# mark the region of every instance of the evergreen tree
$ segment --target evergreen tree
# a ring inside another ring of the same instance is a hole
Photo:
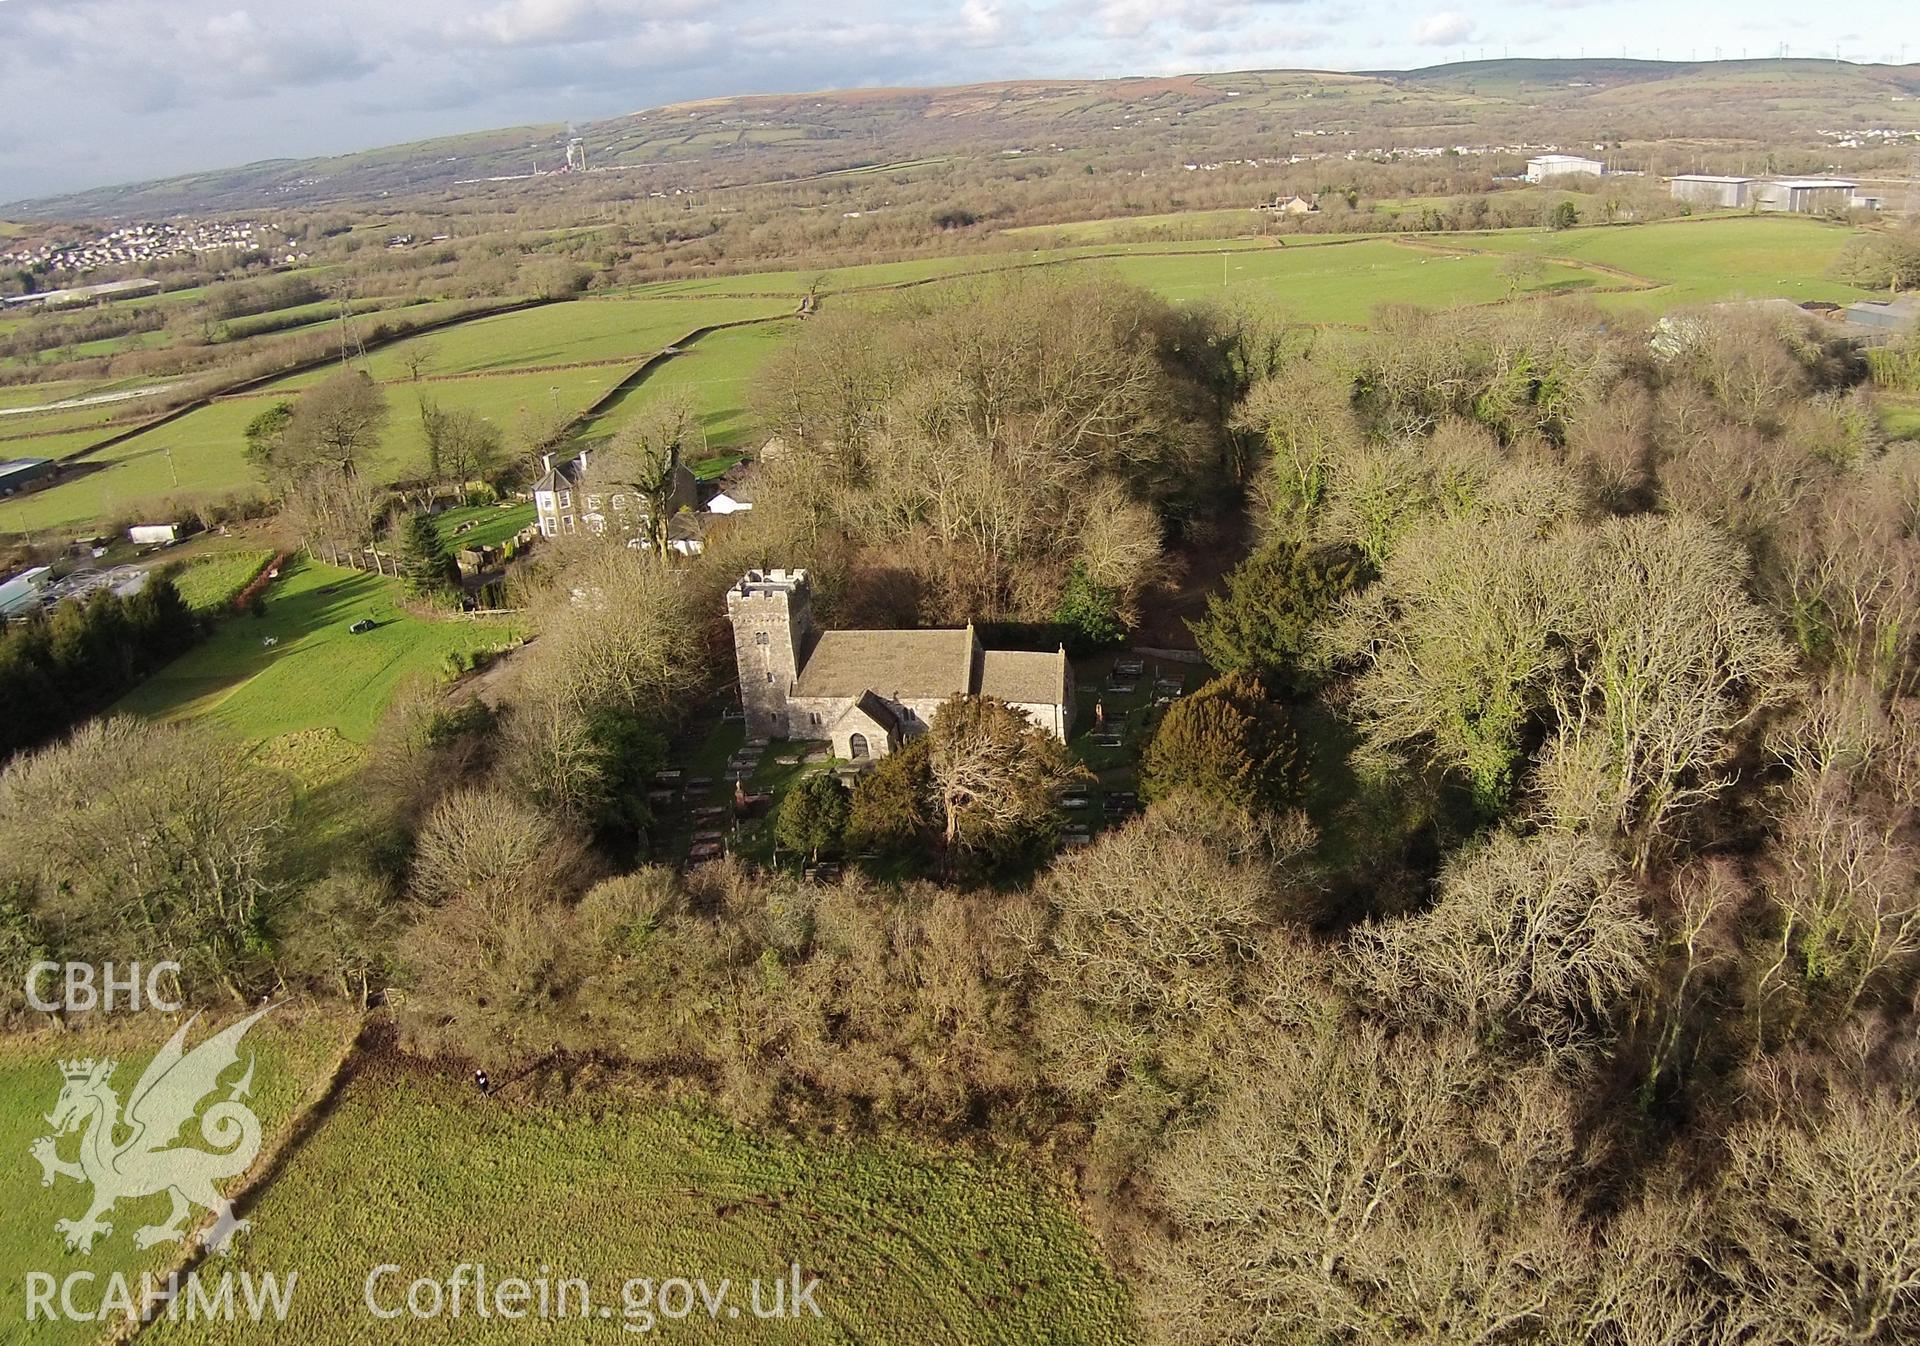
[[[408,516],[400,540],[399,567],[403,581],[410,591],[419,595],[429,595],[449,590],[457,580],[457,568],[430,515],[423,512]]]
[[[1348,548],[1317,548],[1281,541],[1257,551],[1226,577],[1225,592],[1209,595],[1207,615],[1200,622],[1189,624],[1211,666],[1224,672],[1247,672],[1284,691],[1298,692],[1311,682],[1311,642],[1315,626],[1329,615],[1340,597],[1367,579],[1365,562]]]
[[[1067,641],[1071,654],[1082,655],[1120,644],[1126,633],[1119,614],[1120,592],[1115,588],[1097,583],[1088,573],[1085,563],[1076,561],[1071,569],[1056,617],[1057,621],[1068,629]]]
[[[1212,802],[1256,813],[1292,802],[1299,785],[1298,739],[1282,708],[1267,697],[1255,679],[1241,672],[1219,677],[1170,707],[1141,761],[1141,789],[1149,799],[1159,799],[1188,790]]]
[[[831,773],[819,772],[806,778],[789,792],[780,809],[776,822],[776,839],[783,848],[804,854],[816,862],[822,852],[836,848],[845,836],[851,811],[850,796],[845,786]]]

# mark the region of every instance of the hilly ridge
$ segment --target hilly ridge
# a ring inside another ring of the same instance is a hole
[[[1539,144],[1561,139],[1610,143],[1627,151],[1664,141],[1702,149],[1796,151],[1814,168],[1827,148],[1817,132],[1867,124],[1920,130],[1920,67],[1795,60],[1668,62],[1596,59],[1468,61],[1403,72],[1254,71],[1098,80],[1038,79],[935,88],[743,95],[669,105],[580,125],[596,181],[613,171],[637,178],[624,189],[664,191],[774,181],[944,154],[986,156],[1035,149],[1079,151],[1108,158],[1178,153],[1206,157],[1283,155],[1297,146],[1370,152],[1439,144]],[[471,189],[490,180],[529,177],[560,164],[569,127],[556,122],[465,134],[323,158],[275,160],[21,203],[5,208],[17,218],[85,218],[312,205]]]

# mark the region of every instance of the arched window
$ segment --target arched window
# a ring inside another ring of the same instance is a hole
[[[855,732],[850,736],[849,743],[850,758],[856,760],[866,759],[870,756],[868,740],[863,733]]]

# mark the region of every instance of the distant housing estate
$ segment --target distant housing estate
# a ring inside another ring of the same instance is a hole
[[[999,698],[1063,742],[1069,734],[1074,694],[1072,670],[1063,648],[1054,653],[984,649],[974,629],[815,631],[806,570],[750,570],[729,590],[727,606],[734,633],[740,696],[750,740],[775,738],[829,740],[836,756],[855,762],[884,756],[929,727],[939,705],[957,695]]]

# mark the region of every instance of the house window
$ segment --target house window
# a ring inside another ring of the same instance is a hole
[[[755,633],[755,645],[765,647],[770,645],[770,633],[763,631]]]
[[[770,671],[765,674],[766,683],[770,685],[774,682],[774,674]]]
[[[565,515],[562,520],[564,527],[564,531],[571,534],[575,532],[576,524],[574,516],[570,515]]]
[[[849,738],[849,757],[854,760],[862,760],[868,758],[870,754],[869,744],[867,738],[863,733],[855,732]]]
[[[820,727],[822,722],[820,714],[816,713],[810,713],[810,722],[813,727]]]
[[[558,493],[558,507],[564,509],[571,508],[571,494],[568,490]]]

